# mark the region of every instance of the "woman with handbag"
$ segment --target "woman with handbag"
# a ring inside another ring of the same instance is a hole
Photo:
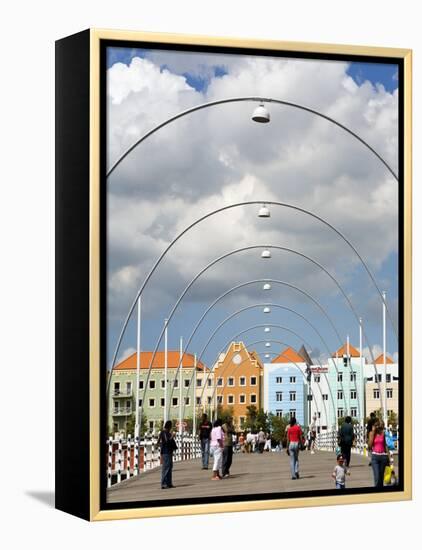
[[[290,425],[287,430],[287,453],[290,457],[290,461],[291,475],[292,480],[299,479],[299,451],[303,446],[303,435],[301,427],[296,422],[296,418],[292,417],[290,420]]]
[[[160,447],[162,468],[161,473],[161,489],[175,488],[172,482],[173,452],[178,448],[171,432],[172,423],[169,419],[165,424],[163,429],[160,433],[158,439],[158,444]]]
[[[384,485],[384,476],[386,467],[389,466],[390,459],[389,458],[389,452],[386,441],[384,430],[384,422],[381,420],[377,420],[374,424],[372,430],[369,435],[368,443],[368,447],[371,452],[371,458],[374,480],[374,487],[382,489]]]

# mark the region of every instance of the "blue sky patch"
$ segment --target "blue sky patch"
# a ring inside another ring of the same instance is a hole
[[[362,85],[365,81],[369,81],[374,87],[378,84],[382,84],[386,90],[391,93],[398,87],[398,65],[394,64],[370,63],[351,63],[347,70],[347,74],[353,78],[353,79],[358,85]]]

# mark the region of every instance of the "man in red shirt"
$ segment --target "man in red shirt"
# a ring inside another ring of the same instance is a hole
[[[299,462],[298,457],[303,434],[300,426],[296,422],[296,418],[292,417],[290,420],[290,425],[287,431],[287,453],[290,457],[290,463],[292,480],[299,479]]]

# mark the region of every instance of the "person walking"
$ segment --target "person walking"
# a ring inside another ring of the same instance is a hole
[[[243,431],[239,436],[238,442],[240,450],[241,453],[245,453],[245,437]]]
[[[261,428],[257,436],[258,447],[258,451],[261,455],[263,453],[266,441],[266,435],[262,428]]]
[[[172,423],[169,419],[165,424],[163,429],[159,434],[157,442],[160,448],[162,466],[161,473],[161,488],[166,489],[173,488],[172,480],[173,458],[173,451],[178,448],[171,432]]]
[[[214,459],[212,480],[221,480],[220,470],[222,466],[222,458],[224,442],[224,434],[222,428],[222,423],[221,419],[216,419],[213,428],[211,432],[211,439],[210,448],[211,454]]]
[[[303,436],[301,427],[296,422],[296,418],[292,417],[290,420],[290,425],[287,430],[287,453],[290,457],[290,462],[291,474],[292,480],[299,479],[299,447]]]
[[[379,489],[382,489],[384,485],[384,477],[385,469],[389,464],[389,452],[386,441],[384,430],[384,422],[381,420],[377,420],[374,424],[368,440],[368,447],[371,451],[372,456],[371,457],[374,481],[374,486]]]
[[[355,438],[351,416],[347,416],[339,431],[339,443],[341,451],[344,461],[346,467],[349,468],[350,467],[351,453],[351,449],[354,442]]]
[[[212,428],[212,424],[208,419],[207,413],[204,413],[199,427],[199,436],[201,447],[202,465],[202,469],[208,469],[209,462],[210,440]]]
[[[271,450],[271,435],[272,434],[268,433],[266,435],[266,440],[265,444],[264,451],[268,451],[269,453]]]
[[[370,415],[369,419],[366,426],[366,442],[368,446],[368,450],[369,462],[368,466],[371,466],[371,452],[369,448],[369,437],[372,431],[374,425],[377,419],[375,412],[371,412]]]
[[[222,477],[227,479],[230,475],[230,468],[232,464],[233,452],[233,440],[234,430],[231,416],[229,417],[222,427],[224,434],[224,442],[222,462]]]
[[[346,475],[350,475],[347,467],[345,464],[345,457],[340,453],[337,457],[337,463],[332,474],[332,478],[335,480],[335,485],[336,489],[342,490],[346,488]]]

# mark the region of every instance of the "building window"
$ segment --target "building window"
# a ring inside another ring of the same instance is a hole
[[[242,416],[241,416],[239,418],[240,427],[243,429],[244,423],[245,425],[246,417]]]
[[[239,381],[239,385],[241,386],[245,386],[246,384],[246,377],[240,377]]]
[[[234,395],[228,395],[227,398],[227,402],[229,405],[234,404]]]
[[[344,409],[342,408],[338,408],[337,411],[337,417],[340,418],[344,416]]]
[[[160,398],[160,406],[163,407],[165,406],[165,398]]]
[[[393,398],[393,389],[391,388],[387,388],[386,393],[387,398]]]
[[[178,380],[176,377],[173,382],[173,386],[174,388],[178,388]]]
[[[290,391],[289,393],[289,397],[290,401],[296,401],[296,392],[294,391]]]
[[[211,405],[212,401],[212,399],[210,395],[209,397],[208,395],[207,400],[208,405]]]
[[[185,405],[189,406],[190,404],[190,397],[185,397],[184,400]]]
[[[234,386],[234,379],[233,377],[229,377],[227,382],[228,386]]]
[[[190,386],[190,379],[184,379],[184,387],[187,388]]]
[[[323,396],[322,394],[323,400],[328,400],[328,394],[323,394]]]
[[[172,400],[172,406],[178,406],[178,399],[177,397],[173,397]]]
[[[117,395],[120,393],[120,382],[115,382],[114,385],[114,394]]]
[[[282,401],[283,399],[283,393],[281,392],[276,392],[276,401]]]
[[[255,386],[257,382],[256,382],[257,380],[255,376],[251,376],[253,377],[250,377],[250,384],[251,386]]]
[[[351,407],[351,417],[356,418],[357,416],[357,408],[355,407]]]
[[[223,405],[223,396],[217,396],[217,403],[221,405],[222,403]]]
[[[337,398],[338,400],[342,400],[343,398],[343,391],[341,390],[340,389],[337,393]]]
[[[143,400],[141,399],[139,399],[138,404],[139,407],[142,407]]]
[[[312,394],[308,394],[307,397],[307,401],[311,401],[313,400],[313,396]]]
[[[152,431],[154,430],[154,421],[149,421],[149,430]]]
[[[150,398],[149,401],[149,407],[155,407],[155,400],[154,398]]]
[[[352,372],[350,375],[350,380],[351,382],[355,382],[356,380],[356,372]]]
[[[375,382],[382,382],[382,374],[376,374],[375,377]]]
[[[211,387],[212,385],[212,379],[210,378],[208,378],[208,387]]]
[[[114,401],[114,413],[115,413],[119,412],[120,406],[119,401]]]
[[[291,418],[296,417],[296,409],[290,409],[289,412],[289,417]]]
[[[290,376],[290,382],[291,384],[295,384],[296,382],[296,377],[294,376]]]
[[[217,384],[218,386],[222,386],[223,384],[223,377],[222,379],[221,377],[217,379]]]
[[[338,373],[337,380],[338,382],[342,382],[343,380],[343,375],[342,373]]]
[[[253,403],[253,404],[257,402],[256,395],[257,394],[251,394],[250,397],[250,402]]]
[[[318,412],[318,418],[321,418],[321,412]]]
[[[393,410],[387,410],[387,416],[391,416],[394,412]]]
[[[201,399],[200,397],[196,397],[196,405],[200,405],[201,403]]]
[[[240,394],[239,397],[239,403],[241,404],[245,404],[246,402],[246,395],[244,394]]]
[[[386,374],[386,382],[389,383],[391,382],[391,374]]]
[[[352,399],[356,399],[357,397],[357,391],[355,390],[351,390],[350,393],[350,398]]]
[[[283,410],[279,409],[277,409],[276,412],[276,416],[280,418],[284,417],[283,416]]]
[[[161,388],[164,389],[165,389],[165,381],[163,378],[161,381]]]
[[[155,380],[150,380],[149,383],[149,389],[155,389],[156,385]]]
[[[144,382],[145,381],[141,380],[139,382],[139,389],[144,389]]]
[[[276,376],[276,383],[278,384],[282,384],[283,381],[282,377],[278,376],[277,378]]]
[[[317,375],[314,374],[314,379],[315,383],[320,383],[320,378],[321,378],[319,374]]]
[[[201,387],[202,385],[202,379],[198,378],[197,377],[196,382],[197,387]]]
[[[373,397],[374,399],[378,399],[380,398],[380,394],[379,389],[374,389],[373,392]]]

